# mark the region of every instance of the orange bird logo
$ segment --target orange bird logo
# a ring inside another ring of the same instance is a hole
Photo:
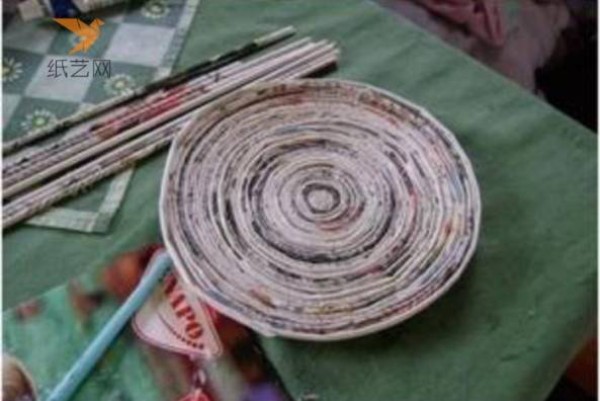
[[[100,26],[104,24],[104,22],[96,17],[89,25],[77,18],[55,18],[54,21],[55,21],[72,32],[82,39],[69,51],[69,55],[79,52],[87,52],[100,36]]]

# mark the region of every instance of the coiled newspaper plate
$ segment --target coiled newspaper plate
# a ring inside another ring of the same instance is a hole
[[[314,340],[336,340],[372,333],[407,319],[433,302],[457,280],[474,251],[478,235],[480,218],[480,195],[471,164],[453,135],[427,112],[394,95],[367,85],[346,81],[322,79],[262,84],[237,92],[203,112],[174,140],[166,167],[161,196],[161,222],[164,239],[177,270],[187,285],[214,308],[264,334]]]

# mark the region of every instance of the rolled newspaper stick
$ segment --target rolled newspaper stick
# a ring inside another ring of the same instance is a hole
[[[309,44],[310,40],[306,38],[269,52],[257,58],[244,63],[236,62],[214,71],[209,74],[204,75],[158,93],[152,94],[118,109],[118,113],[105,114],[79,127],[69,135],[45,146],[40,147],[31,152],[9,158],[4,161],[3,170],[4,186],[10,185],[14,180],[19,182],[20,178],[14,177],[18,174],[30,175],[45,168],[39,166],[50,157],[69,151],[73,152],[75,147],[87,140],[101,140],[105,138],[99,132],[119,119],[125,116],[129,119],[149,105],[153,104],[158,100],[188,92],[197,89],[204,91],[206,82],[220,81],[280,56],[292,50]]]
[[[124,115],[128,118],[141,110],[148,104],[153,104],[155,100],[165,98],[176,92],[193,90],[200,85],[203,90],[203,85],[211,81],[222,80],[240,72],[259,65],[282,55],[292,50],[306,45],[310,42],[310,38],[304,38],[268,52],[256,58],[243,63],[238,61],[201,76],[193,78],[176,86],[150,94],[142,98],[131,101],[125,106],[118,109],[117,117],[113,116],[115,112],[98,115],[85,124],[79,124],[76,131],[64,138],[20,156],[16,155],[3,161],[3,176],[5,188],[45,168],[39,168],[53,156],[60,154],[63,159],[66,151],[74,152],[78,151],[77,147],[87,140],[97,140],[96,135],[98,131],[111,124]]]
[[[155,81],[128,94],[107,100],[93,108],[79,112],[59,121],[55,124],[41,130],[34,131],[3,144],[3,155],[13,153],[27,145],[56,134],[108,111],[157,91],[170,88],[197,76],[208,73],[233,62],[256,53],[266,48],[282,41],[295,34],[295,27],[289,26],[255,39],[249,43],[227,52],[214,56],[207,60],[192,66],[176,74]]]
[[[13,200],[4,206],[3,221],[3,228],[8,228],[46,209],[59,201],[76,194],[99,181],[122,170],[160,150],[169,143],[173,136],[192,115],[188,111],[178,119],[164,126],[116,148],[105,155],[91,161],[59,178],[46,184],[41,187]],[[263,82],[267,80],[286,79],[292,79],[308,76],[336,64],[338,51],[328,46],[326,51],[320,50],[314,55],[310,54],[297,59],[290,65],[284,65],[273,71],[268,75],[264,75],[246,83],[243,87],[248,86],[255,82]]]
[[[41,182],[100,151],[111,147],[147,129],[179,105],[191,101],[203,102],[212,97],[211,91],[237,79],[242,80],[253,73],[259,73],[269,66],[276,66],[296,57],[300,57],[314,48],[326,45],[322,43],[307,43],[299,48],[290,47],[289,51],[274,58],[263,56],[264,63],[251,64],[248,69],[243,65],[229,71],[226,76],[213,82],[210,76],[189,88],[177,90],[171,96],[155,101],[150,100],[148,107],[131,111],[134,116],[123,126],[118,126],[118,122],[108,122],[92,132],[83,132],[75,137],[66,138],[41,149],[36,153],[25,156],[20,164],[12,164],[3,169],[4,183],[3,199],[9,198],[14,195]],[[131,110],[124,110],[125,114]]]
[[[87,146],[79,147],[76,152],[71,152],[72,156],[66,159],[49,157],[39,164],[45,168],[37,174],[20,174],[19,180],[15,184],[7,183],[3,196],[9,197],[47,179],[53,175],[101,152],[111,148],[122,142],[138,135],[164,122],[177,117],[191,108],[197,107],[240,87],[254,80],[262,74],[267,74],[275,68],[278,68],[286,63],[291,63],[285,68],[291,68],[295,63],[302,62],[304,56],[315,49],[325,51],[333,46],[322,43],[318,43],[313,46],[310,44],[301,49],[295,50],[274,60],[244,72],[239,76],[234,76],[231,80],[227,80],[203,87],[199,96],[195,95],[184,97],[171,103],[174,107],[165,108],[166,111],[146,121],[140,120],[132,128],[117,135],[112,135],[104,137],[98,136]]]
[[[181,127],[180,121],[176,121],[162,128],[152,135],[141,137],[129,142],[86,165],[82,166],[63,176],[11,202],[4,207],[3,214],[3,228],[8,228],[19,222],[44,210],[61,200],[78,194],[83,190],[101,180],[129,168],[137,162],[151,155],[167,146],[175,134]]]
[[[42,152],[43,159],[36,161],[37,165],[35,170],[19,171],[19,174],[14,174],[4,178],[5,184],[4,197],[10,197],[15,193],[44,179],[53,173],[65,168],[68,163],[74,163],[86,157],[90,154],[83,152],[88,145],[83,144],[84,148],[80,143],[77,146],[70,145],[69,138],[65,141],[72,147],[76,147],[76,152],[70,151],[71,154],[75,152],[75,160],[65,161],[50,152]],[[271,67],[274,65],[281,65],[289,60],[295,60],[296,63],[303,60],[302,55],[325,44],[316,44],[308,43],[300,48],[289,46],[289,51],[286,53],[280,53],[280,56],[272,59],[266,55],[264,58],[265,63],[252,63],[249,68],[242,70],[239,76],[235,76],[236,79],[246,77],[257,72],[265,71],[265,67]],[[136,135],[151,126],[148,124],[162,123],[165,119],[157,115],[156,118],[137,127],[132,131],[128,131],[121,134],[106,138],[97,136],[90,138],[90,142],[86,142],[92,144],[101,143],[93,150],[97,152],[109,148],[113,145]],[[202,86],[202,95],[209,96],[209,100],[214,98],[214,93],[203,93],[214,87],[211,86]],[[222,89],[222,85],[226,84],[230,81],[225,80],[213,83],[215,89]],[[41,173],[41,177],[35,174],[41,164],[46,169]],[[194,100],[201,103],[208,99],[205,97],[194,98]],[[34,156],[28,156],[29,158],[34,159]],[[50,146],[50,151],[54,148]],[[285,59],[279,58],[285,56]]]

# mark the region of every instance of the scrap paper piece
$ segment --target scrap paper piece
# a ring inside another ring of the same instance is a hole
[[[149,343],[167,350],[180,353],[194,357],[200,357],[208,360],[220,356],[223,351],[214,326],[207,306],[202,303],[197,297],[185,291],[175,274],[171,273],[165,277],[161,286],[156,289],[151,297],[136,314],[132,322],[135,332],[143,339]]]

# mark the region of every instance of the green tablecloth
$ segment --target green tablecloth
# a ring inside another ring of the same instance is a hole
[[[578,346],[595,327],[596,273],[596,136],[511,83],[407,23],[400,23],[373,3],[357,0],[203,0],[180,59],[181,67],[260,34],[288,24],[296,25],[300,33],[336,39],[343,51],[338,77],[363,81],[391,90],[429,109],[454,132],[473,162],[481,188],[483,205],[482,233],[474,260],[457,286],[428,310],[398,327],[358,340],[324,344],[305,343],[275,339],[261,340],[289,391],[295,396],[314,394],[322,401],[415,400],[536,401],[545,398]],[[164,153],[135,171],[132,187],[109,235],[86,235],[23,226],[9,232],[4,239],[4,308],[60,283],[80,271],[100,268],[123,251],[160,239],[156,210]]]

